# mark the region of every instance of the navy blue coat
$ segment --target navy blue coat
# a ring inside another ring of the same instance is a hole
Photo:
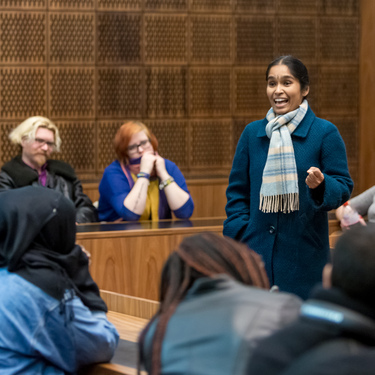
[[[328,216],[327,211],[337,208],[349,199],[353,186],[348,170],[345,146],[337,128],[330,122],[316,117],[309,107],[304,118],[292,135],[298,175],[300,210],[289,214],[279,213],[264,213],[259,210],[260,192],[263,171],[266,161],[270,141],[265,132],[265,126],[269,122],[265,119],[249,123],[242,134],[237,147],[227,189],[226,219],[224,223],[224,235],[248,244],[253,250],[262,255],[270,282],[279,286],[281,290],[295,293],[305,299],[314,285],[321,281],[322,271],[329,257]],[[306,184],[307,170],[313,166],[319,168],[324,175],[325,183],[323,200],[319,202],[313,199],[312,191]]]

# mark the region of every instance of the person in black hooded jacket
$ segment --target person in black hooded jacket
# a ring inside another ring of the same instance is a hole
[[[75,242],[75,211],[73,203],[60,193],[50,189],[30,186],[3,192],[0,197],[0,372],[8,375],[22,373],[45,374],[73,374],[81,367],[93,363],[107,361],[113,356],[119,337],[115,328],[106,318],[107,306],[100,296],[98,287],[91,277],[88,268],[89,261],[87,256]]]
[[[340,237],[333,253],[332,262],[325,267],[323,274],[323,288],[317,287],[307,301],[302,305],[299,319],[295,322],[261,342],[248,362],[247,374],[316,375],[328,375],[332,374],[349,375],[372,375],[375,371],[375,304],[374,300],[375,280],[375,225],[350,229]]]
[[[20,145],[22,149],[22,153],[3,165],[0,172],[0,192],[6,190],[18,188],[31,185],[36,186],[43,186],[60,192],[74,203],[76,211],[76,223],[94,222],[98,221],[97,211],[88,196],[84,194],[80,180],[77,177],[74,170],[69,164],[59,160],[54,160],[50,159],[52,152],[60,150],[61,141],[57,127],[52,121],[44,117],[38,116],[27,118],[10,133],[9,137],[12,143]]]

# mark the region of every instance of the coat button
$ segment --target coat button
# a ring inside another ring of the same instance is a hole
[[[269,231],[270,235],[271,234],[275,233],[275,227],[274,226],[270,226]]]

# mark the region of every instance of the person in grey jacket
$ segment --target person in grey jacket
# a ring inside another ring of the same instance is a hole
[[[161,279],[160,308],[140,336],[140,360],[150,374],[187,374],[191,375],[230,374],[241,375],[244,371],[246,362],[260,339],[283,327],[297,318],[302,300],[289,293],[269,293],[269,283],[261,257],[245,245],[228,238],[219,236],[213,233],[203,233],[184,239],[176,251],[170,255],[164,267]]]
[[[373,186],[366,190],[357,196],[349,200],[350,206],[362,216],[367,216],[368,222],[371,223],[375,223],[375,186]],[[341,221],[343,214],[343,205],[336,209],[336,217]]]
[[[49,159],[52,153],[60,150],[61,141],[57,127],[52,121],[44,117],[38,116],[27,118],[10,133],[9,137],[12,143],[20,145],[23,152],[2,166],[0,174],[0,192],[31,185],[36,186],[43,186],[60,192],[74,203],[76,211],[76,222],[81,223],[98,221],[97,212],[88,196],[84,194],[80,180],[77,177],[73,168],[68,164],[62,161]]]

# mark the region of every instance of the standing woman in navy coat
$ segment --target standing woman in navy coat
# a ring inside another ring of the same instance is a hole
[[[328,218],[327,211],[337,208],[349,199],[353,186],[348,170],[345,146],[337,128],[332,123],[316,117],[310,108],[306,99],[309,92],[309,79],[307,69],[301,61],[292,56],[282,56],[270,63],[266,72],[267,94],[271,107],[264,119],[250,123],[243,132],[238,143],[229,180],[226,209],[227,217],[224,223],[224,235],[240,240],[262,255],[271,284],[278,285],[281,290],[295,293],[301,297],[306,299],[313,285],[320,282],[323,268],[329,257]]]

